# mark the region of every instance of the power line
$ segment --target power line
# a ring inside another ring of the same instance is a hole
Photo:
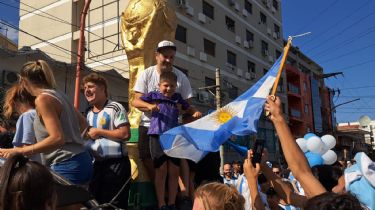
[[[303,28],[302,26],[298,31],[297,29],[297,34],[299,33],[306,28],[317,21],[314,21],[318,18],[332,7],[339,1],[337,0],[336,0],[333,2],[324,9],[320,11],[317,15],[310,20],[308,24],[304,24]]]
[[[372,26],[364,31],[359,33],[348,39],[344,40],[341,42],[337,44],[327,48],[326,49],[321,51],[311,55],[314,56],[320,57],[328,52],[329,52],[329,50],[333,48],[336,50],[342,46],[346,46],[355,42],[366,36],[371,34],[371,33],[375,32],[375,26]]]
[[[35,10],[45,14],[49,16],[49,17],[40,14],[34,13],[34,14],[38,16],[43,17],[47,19],[55,21],[72,26],[79,28],[79,26],[75,24],[69,22],[65,20],[50,14],[39,9],[22,2],[18,2]],[[101,38],[106,41],[112,44],[116,47],[120,44],[116,43],[115,43],[107,39],[92,32],[90,30],[84,29],[86,31],[90,34],[91,34],[97,37]],[[3,2],[1,1],[0,0],[0,4],[13,8],[21,10],[26,12],[30,14],[32,11],[27,10],[19,8]],[[116,61],[120,63],[122,62],[118,61]],[[117,18],[118,20],[118,17]]]
[[[373,11],[368,14],[364,16],[358,20],[346,27],[342,30],[339,32],[331,36],[323,41],[322,42],[323,44],[330,40],[334,39],[332,38],[338,38],[336,37],[342,34],[342,33],[356,25],[364,20],[369,17],[375,14],[375,11]],[[306,50],[306,53],[314,50],[315,49],[319,48],[322,45],[320,44],[319,46],[319,44],[311,48]]]
[[[75,52],[73,52],[55,44],[43,39],[39,37],[29,33],[9,23],[5,22],[1,20],[0,19],[0,23],[2,23],[2,24],[12,28],[23,33],[39,40],[43,42],[45,42],[49,44],[56,49],[57,49],[69,55],[73,54],[77,56],[79,55]],[[103,65],[105,65],[114,69],[116,69],[122,72],[129,72],[124,70],[123,70],[111,65],[104,63],[101,61],[96,60],[91,58],[87,58],[89,59],[102,64]]]
[[[311,39],[306,41],[300,45],[300,48],[305,45],[327,33],[338,26],[341,22],[343,22],[348,18],[355,14],[356,14],[356,12],[363,8],[363,7],[367,5],[367,4],[372,2],[372,0],[368,0],[368,1],[361,5],[361,6],[354,10],[350,10],[350,14],[345,16],[346,17],[340,18],[341,19],[328,27],[321,33],[319,33]]]
[[[362,98],[375,98],[375,95],[362,95],[350,96],[340,95],[340,97],[349,98],[353,98],[357,97]]]
[[[375,62],[375,59],[371,59],[363,62],[348,66],[339,68],[336,70],[333,71],[338,71],[348,69],[354,68],[359,66],[374,62]]]
[[[345,88],[340,88],[341,90],[356,89],[371,88],[375,87],[375,85],[371,85],[367,86],[361,86],[357,87]]]
[[[320,63],[325,63],[329,62],[333,60],[337,60],[338,59],[352,54],[357,52],[362,51],[368,48],[375,46],[375,43],[372,44],[365,47],[362,47],[358,49],[350,51],[346,53],[333,57],[326,60],[320,61]]]

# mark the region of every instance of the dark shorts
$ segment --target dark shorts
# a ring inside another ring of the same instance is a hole
[[[101,204],[110,202],[119,192],[125,184],[125,187],[114,201],[113,204],[118,207],[122,209],[127,209],[130,185],[131,167],[129,158],[127,157],[115,158],[111,158],[100,161],[94,161],[94,175],[92,181],[90,182],[89,189],[92,194],[99,203]]]
[[[147,133],[148,131],[148,127],[143,126],[139,126],[138,130],[139,136],[138,141],[138,145],[139,157],[141,160],[150,159],[151,159],[149,137]]]
[[[192,172],[196,172],[197,168],[197,163],[194,162],[194,161],[187,159],[186,158],[189,168],[189,170]]]
[[[149,135],[149,145],[151,156],[152,160],[153,158],[154,168],[159,168],[165,162],[169,160],[170,161],[175,165],[178,166],[180,166],[180,159],[172,157],[167,156],[163,151],[162,147],[161,147],[159,139],[159,135]]]

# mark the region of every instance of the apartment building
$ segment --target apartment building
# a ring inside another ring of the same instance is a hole
[[[193,86],[195,99],[194,103],[204,112],[216,108],[214,98],[208,91],[203,91],[197,88],[215,84],[215,68],[221,68],[221,83],[223,103],[227,103],[235,98],[254,84],[260,77],[264,75],[281,53],[283,46],[281,14],[281,0],[168,0],[169,4],[175,9],[177,17],[176,43],[178,50],[175,62],[176,66],[187,74]],[[55,59],[70,63],[76,63],[76,55],[68,51],[76,52],[79,38],[79,20],[84,0],[51,0],[31,1],[21,0],[20,7],[31,12],[20,11],[20,28],[42,39],[40,40],[23,33],[19,34],[19,46],[27,45],[34,49],[39,48]],[[123,77],[128,78],[128,67],[126,55],[120,44],[121,40],[120,16],[128,4],[130,0],[103,0],[101,1],[92,1],[87,15],[86,28],[85,62],[88,67],[98,70],[104,70],[113,69],[119,72]],[[259,124],[258,138],[266,140],[271,154],[276,152],[276,138],[271,124],[262,118]],[[285,74],[283,74],[279,90],[286,90]],[[286,107],[288,103],[286,95],[280,92],[282,100]],[[126,100],[127,90],[121,96]],[[66,49],[65,53],[59,46]]]
[[[300,137],[309,132],[315,133],[319,135],[333,132],[333,126],[335,122],[334,117],[332,117],[332,98],[333,96],[329,88],[325,86],[322,67],[303,54],[298,48],[292,47],[289,53],[286,65],[287,91],[288,105],[288,110],[285,110],[289,117],[289,124],[293,134],[296,138]]]
[[[5,49],[15,51],[17,50],[17,44],[15,43],[11,40],[2,34],[0,32],[0,49]]]

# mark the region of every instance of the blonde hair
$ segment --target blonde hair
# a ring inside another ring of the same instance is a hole
[[[35,97],[30,94],[27,90],[26,87],[20,84],[14,84],[12,87],[7,90],[4,100],[3,110],[3,114],[5,118],[10,119],[12,116],[17,110],[15,110],[17,104],[23,104],[28,105],[31,107],[35,107]]]
[[[244,210],[245,199],[239,193],[235,187],[220,183],[209,183],[198,187],[195,193],[195,198],[200,199],[203,205],[205,210]]]
[[[47,62],[43,60],[38,60],[36,61],[31,61],[24,64],[21,70],[21,77],[26,79],[36,86],[51,89],[55,89],[56,87],[56,82],[52,71],[49,66]]]

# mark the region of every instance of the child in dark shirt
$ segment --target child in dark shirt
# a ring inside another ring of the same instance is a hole
[[[140,97],[140,100],[135,99],[134,103],[149,110],[152,114],[148,134],[150,138],[150,144],[151,154],[155,169],[155,186],[160,209],[174,209],[178,183],[179,167],[180,159],[167,156],[163,151],[160,144],[159,137],[162,133],[178,125],[178,117],[181,109],[198,119],[202,114],[190,105],[188,102],[182,98],[181,94],[175,92],[177,84],[177,76],[172,72],[163,72],[160,76],[159,91],[152,91]],[[165,190],[165,184],[167,175],[168,173],[168,208],[166,205],[164,200]]]

